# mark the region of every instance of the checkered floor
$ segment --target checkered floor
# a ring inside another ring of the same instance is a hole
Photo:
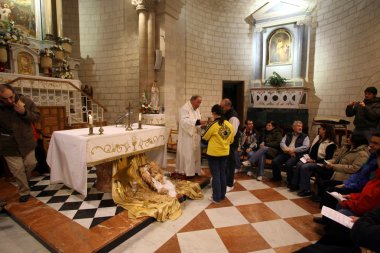
[[[95,168],[92,168],[88,174],[88,183],[87,181],[88,195],[85,197],[62,184],[58,184],[50,185],[50,176],[42,176],[33,178],[30,182],[31,186],[31,195],[37,198],[37,199],[63,214],[86,228],[90,228],[110,218],[124,210],[124,209],[115,205],[112,199],[111,193],[103,193],[98,191],[93,186],[96,180]]]
[[[294,192],[290,192],[284,183],[274,183],[267,180],[271,175],[270,171],[266,169],[264,181],[260,182],[244,173],[235,174],[236,182],[233,191],[226,194],[226,199],[219,204],[214,204],[207,200],[212,191],[210,187],[204,189],[206,199],[201,202],[195,202],[185,208],[183,212],[195,212],[190,209],[201,210],[189,222],[179,226],[178,230],[162,243],[156,252],[258,252],[262,253],[277,252],[292,252],[318,240],[323,232],[323,227],[311,221],[315,215],[319,215],[320,211],[318,204],[313,202],[308,198],[301,198]],[[119,248],[126,249],[132,245],[136,247],[137,242],[127,242]],[[135,251],[144,250],[150,251],[143,245]],[[154,230],[149,232],[150,237],[154,237]],[[160,227],[167,225],[163,223]],[[168,166],[175,166],[173,163]],[[171,223],[170,227],[175,226]],[[158,236],[163,237],[162,233]]]

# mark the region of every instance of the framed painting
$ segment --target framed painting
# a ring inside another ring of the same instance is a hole
[[[293,45],[292,37],[289,31],[285,29],[278,29],[273,32],[271,36],[269,36],[267,47],[268,52],[267,55],[267,63],[268,65],[291,64],[292,62],[292,43]]]
[[[0,19],[3,21],[13,21],[15,27],[22,31],[27,37],[37,38],[41,38],[40,32],[41,28],[40,27],[40,1],[36,0],[0,0]]]

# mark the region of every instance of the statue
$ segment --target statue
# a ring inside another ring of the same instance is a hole
[[[12,11],[11,10],[8,5],[9,4],[3,4],[3,7],[0,6],[0,19],[3,21],[9,21],[9,17]]]
[[[158,82],[154,81],[151,90],[151,106],[154,111],[159,111],[159,88],[157,87],[157,83]]]
[[[142,105],[146,105],[147,103],[147,101],[145,92],[146,91],[142,92],[140,100],[140,102]]]

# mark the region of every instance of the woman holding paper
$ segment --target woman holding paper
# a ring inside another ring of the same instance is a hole
[[[375,178],[369,181],[364,187],[360,193],[353,193],[346,195],[342,195],[346,200],[340,202],[340,207],[343,207],[338,211],[349,216],[361,216],[366,213],[379,206],[380,206],[380,167],[375,172]],[[378,167],[380,162],[380,150],[377,150],[377,155]],[[337,208],[339,210],[339,204]]]
[[[305,154],[300,160],[300,161],[296,166],[295,172],[290,187],[289,187],[291,191],[300,190],[298,195],[303,197],[311,195],[310,186],[310,176],[312,172],[316,170],[318,166],[322,165],[324,160],[328,160],[332,158],[336,148],[335,139],[335,134],[332,125],[322,124],[318,131],[318,134],[313,141],[310,150],[309,154]]]
[[[357,172],[361,167],[369,158],[368,142],[364,135],[352,134],[348,140],[348,144],[344,146],[335,159],[328,160],[323,166],[323,169],[316,171],[316,175],[318,190],[318,197],[321,198],[325,190],[329,187],[335,186],[341,184],[353,174]]]

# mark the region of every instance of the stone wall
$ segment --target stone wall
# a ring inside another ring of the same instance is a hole
[[[380,42],[380,21],[379,17],[380,9],[380,1],[374,0],[330,0],[328,1],[318,1],[317,10],[317,18],[318,26],[316,32],[316,40],[314,61],[314,84],[311,88],[311,93],[316,95],[310,96],[310,104],[309,121],[315,116],[337,116],[345,119],[345,112],[346,105],[352,101],[361,101],[364,96],[364,89],[369,86],[375,86],[380,90]],[[346,118],[352,122],[353,118]],[[350,128],[354,127],[351,123]]]
[[[137,18],[137,13],[132,5],[129,1],[117,0],[112,2],[99,0],[79,0],[80,32],[80,54],[82,59],[79,77],[83,84],[87,84],[94,87],[94,98],[107,108],[108,112],[105,115],[105,119],[113,123],[113,121],[125,112],[129,101],[136,112],[139,105],[138,69]]]
[[[204,117],[211,116],[210,109],[215,103],[219,103],[222,98],[222,84],[223,80],[230,81],[245,81],[247,100],[248,98],[248,90],[252,72],[252,39],[250,27],[244,20],[252,6],[251,1],[218,1],[214,0],[210,1],[195,0],[186,2],[186,15],[182,18],[186,18],[186,75],[184,91],[186,100],[193,94],[198,94],[202,95],[204,99],[201,107]]]

